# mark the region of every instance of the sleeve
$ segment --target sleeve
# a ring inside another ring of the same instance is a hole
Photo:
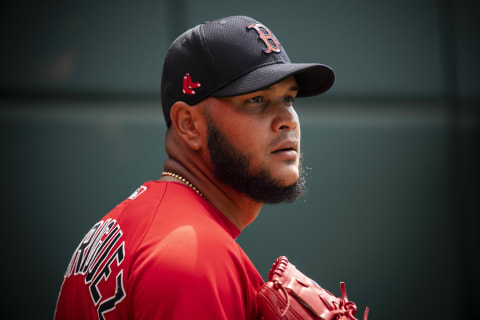
[[[171,272],[165,273],[165,270],[159,270],[151,269],[138,278],[131,299],[133,299],[132,310],[134,319],[224,319],[230,319],[223,307],[222,303],[212,286],[199,275],[187,274],[181,271]]]
[[[166,239],[149,249],[139,253],[132,267],[129,280],[129,307],[130,313],[134,319],[229,319],[246,319],[245,285],[234,266],[231,253],[219,250],[223,246],[209,246],[209,250],[203,250],[194,232],[186,227],[178,229]]]

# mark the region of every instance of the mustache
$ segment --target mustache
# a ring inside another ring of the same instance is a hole
[[[294,140],[297,142],[298,142],[298,138],[295,132],[296,131],[287,131],[289,132],[284,132],[282,133],[278,136],[268,143],[268,148],[273,148],[282,142],[286,140]]]

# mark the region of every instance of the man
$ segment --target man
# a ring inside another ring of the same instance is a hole
[[[293,106],[294,97],[319,95],[329,89],[334,81],[333,71],[328,67],[318,64],[292,64],[278,40],[268,28],[249,17],[236,16],[205,23],[188,30],[172,43],[165,58],[162,79],[162,104],[167,127],[166,150],[168,155],[160,181],[147,182],[92,227],[75,251],[65,274],[55,314],[56,319],[255,319],[260,317],[255,298],[263,280],[249,259],[235,241],[241,230],[255,219],[264,203],[276,203],[295,200],[302,196],[304,185],[300,162],[300,124]]]

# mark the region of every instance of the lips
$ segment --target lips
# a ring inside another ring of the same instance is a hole
[[[274,153],[282,151],[291,151],[289,150],[297,151],[298,148],[298,144],[296,140],[289,140],[283,142],[274,148],[274,149],[272,153]]]
[[[295,140],[290,140],[282,142],[273,149],[272,154],[275,155],[281,156],[287,158],[295,158],[297,157],[298,147],[298,142]]]

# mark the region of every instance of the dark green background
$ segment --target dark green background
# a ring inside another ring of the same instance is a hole
[[[51,319],[64,270],[75,247],[89,228],[110,209],[134,191],[142,182],[159,178],[163,165],[165,128],[160,106],[159,87],[163,58],[170,42],[182,31],[204,21],[237,14],[250,15],[271,28],[295,62],[322,62],[335,68],[337,79],[333,89],[320,97],[297,100],[296,105],[301,121],[305,164],[310,188],[305,198],[294,204],[265,207],[257,220],[245,230],[238,240],[264,278],[277,255],[287,255],[297,267],[339,296],[338,282],[346,281],[349,297],[356,302],[361,313],[367,304],[371,309],[370,319],[460,319],[477,317],[479,277],[479,159],[480,57],[478,1],[380,1],[219,1],[28,1],[6,2],[1,12],[0,91],[0,131],[2,150],[2,222],[4,311],[19,319]]]

